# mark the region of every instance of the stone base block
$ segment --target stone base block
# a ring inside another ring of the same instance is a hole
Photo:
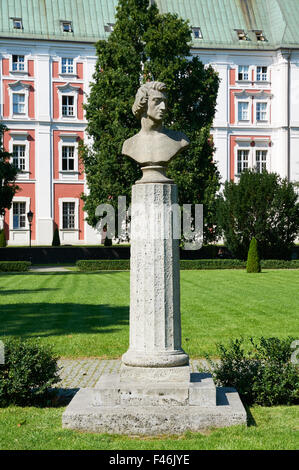
[[[217,401],[216,406],[200,406],[196,405],[172,406],[163,405],[135,406],[121,404],[117,405],[99,405],[94,402],[95,394],[95,389],[86,388],[79,391],[69,405],[63,415],[62,422],[64,428],[73,429],[81,431],[135,435],[181,434],[187,431],[199,431],[215,427],[225,427],[240,424],[246,424],[246,412],[237,392],[231,388],[217,388]]]
[[[189,365],[178,367],[133,367],[122,364],[120,371],[120,378],[121,382],[135,382],[137,381],[159,383],[163,382],[166,383],[184,383],[182,382],[189,383],[190,379],[190,367]]]

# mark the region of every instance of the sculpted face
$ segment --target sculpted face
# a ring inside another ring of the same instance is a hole
[[[165,114],[166,109],[166,105],[167,99],[165,94],[161,92],[155,90],[151,90],[149,94],[148,100],[147,111],[147,117],[153,120],[153,121],[160,122],[162,121]]]

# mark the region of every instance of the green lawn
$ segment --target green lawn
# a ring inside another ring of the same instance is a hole
[[[52,273],[0,274],[0,336],[40,336],[43,342],[53,345],[55,352],[62,356],[99,356],[113,358],[119,357],[128,349],[129,325],[129,272],[110,272],[99,273]],[[207,352],[215,356],[216,352],[215,342],[224,342],[241,335],[245,337],[274,336],[285,337],[289,335],[299,338],[299,300],[298,296],[299,270],[268,270],[260,274],[248,274],[242,270],[181,271],[181,282],[182,342],[184,349],[193,357],[201,357]]]
[[[131,438],[123,436],[112,436],[100,434],[83,433],[62,429],[61,424],[61,417],[63,409],[59,408],[53,409],[22,408],[12,407],[0,410],[0,449],[12,450],[63,449],[132,450],[183,450],[248,449],[285,450],[298,449],[299,433],[298,421],[299,417],[299,406],[266,408],[258,407],[251,408],[251,423],[250,427],[242,426],[236,426],[224,429],[212,430],[202,433],[186,433],[182,436],[172,436],[152,438]]]
[[[43,342],[51,344],[59,356],[105,356],[111,358],[119,357],[128,348],[129,290],[129,272],[82,273],[71,272],[67,273],[49,273],[0,274],[0,336],[39,336]],[[299,282],[299,271],[281,270],[266,271],[260,274],[248,274],[242,270],[181,271],[181,299],[183,348],[193,357],[201,357],[205,353],[216,354],[215,342],[224,342],[241,335],[245,337],[275,336],[284,337],[289,335],[299,338],[298,314],[299,310],[298,288]],[[266,408],[250,407],[249,418],[250,427],[238,426],[201,433],[187,433],[182,436],[172,436],[152,438],[134,438],[75,432],[61,428],[61,418],[64,408],[21,408],[12,406],[0,410],[0,449],[124,449],[187,450],[198,449],[298,449],[298,430],[299,406]]]

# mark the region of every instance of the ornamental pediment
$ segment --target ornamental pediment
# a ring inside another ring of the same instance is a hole
[[[30,89],[31,85],[20,80],[17,81],[12,83],[10,83],[8,84],[9,88],[13,90],[14,91],[20,91],[26,89]]]
[[[263,90],[258,92],[254,91],[250,91],[244,90],[240,92],[235,92],[235,96],[239,99],[247,99],[251,98],[267,100],[268,99],[270,99],[274,96],[270,93],[268,93]]]
[[[76,92],[77,94],[79,91],[79,87],[71,84],[72,83],[67,83],[63,85],[57,87],[61,92],[66,93]]]

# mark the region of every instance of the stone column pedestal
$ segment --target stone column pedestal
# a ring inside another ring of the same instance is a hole
[[[179,243],[180,227],[178,220],[179,208],[177,204],[177,185],[168,183],[141,183],[133,186],[132,191],[131,253],[130,304],[130,348],[122,357],[122,362],[124,366],[144,368],[178,368],[177,373],[182,376],[183,371],[180,367],[189,365],[189,357],[181,348],[180,288],[179,257]],[[153,379],[157,380],[159,373],[169,378],[176,371],[152,371]],[[127,368],[123,367],[121,372],[131,374]],[[152,373],[148,370],[144,372],[148,378]],[[189,379],[188,371],[185,380]]]
[[[246,412],[236,391],[232,389],[217,389],[210,374],[191,372],[188,355],[181,348],[180,295],[179,272],[179,247],[180,225],[176,226],[175,220],[177,207],[177,187],[170,182],[139,182],[133,186],[132,201],[131,255],[130,345],[128,351],[123,355],[120,367],[113,372],[105,371],[94,388],[80,389],[67,408],[63,415],[62,421],[65,428],[99,432],[147,435],[170,433],[179,434],[188,430],[197,431],[213,427],[222,427],[246,422]]]

